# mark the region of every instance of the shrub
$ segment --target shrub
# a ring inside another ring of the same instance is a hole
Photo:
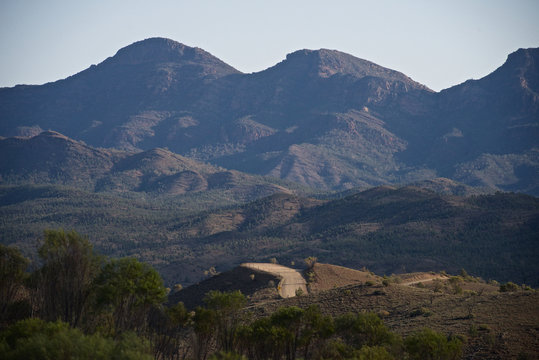
[[[208,360],[247,360],[246,356],[241,355],[231,352],[225,352],[221,351],[210,356]]]
[[[435,279],[432,281],[433,287],[433,292],[441,292],[443,288],[443,284],[441,280],[439,279]]]
[[[359,349],[364,345],[372,346],[385,345],[392,345],[396,340],[396,338],[383,323],[379,316],[373,313],[363,313],[353,314],[349,313],[338,317],[335,320],[335,325],[337,332],[346,343]]]
[[[73,326],[80,326],[85,319],[94,288],[93,283],[100,270],[101,262],[100,256],[95,253],[89,240],[72,231],[67,233],[62,230],[45,230],[43,242],[38,251],[39,256],[43,262],[43,266],[33,274],[32,283],[35,289],[34,298],[42,318],[52,321],[59,319]]]
[[[449,283],[455,295],[456,294],[460,294],[464,291],[463,290],[461,286],[462,278],[459,276],[453,276],[449,278]]]
[[[391,360],[395,359],[394,356],[389,353],[384,347],[378,346],[363,346],[360,350],[358,356],[358,360]]]
[[[460,340],[456,338],[449,339],[445,336],[430,329],[426,328],[409,336],[405,340],[405,347],[410,356],[410,359],[425,360],[455,360],[460,358],[462,351],[462,344]]]
[[[410,313],[410,316],[414,317],[422,315],[425,317],[428,317],[432,315],[432,311],[430,309],[423,307],[422,307],[415,310]]]
[[[512,282],[508,282],[508,283],[500,285],[499,291],[502,292],[513,292],[518,290],[520,288],[516,284]]]
[[[23,283],[27,277],[26,271],[29,261],[21,255],[17,249],[0,244],[0,323],[30,314],[30,305],[28,301],[21,299],[21,294],[23,290]]]
[[[125,333],[116,341],[110,338],[106,338],[98,334],[90,335],[85,335],[78,329],[72,328],[66,323],[60,321],[54,322],[46,322],[40,319],[26,319],[16,323],[0,334],[1,354],[2,359],[82,359],[129,359],[148,360],[153,358],[149,353],[149,345],[132,333]]]

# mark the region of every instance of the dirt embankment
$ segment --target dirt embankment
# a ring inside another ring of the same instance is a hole
[[[377,281],[381,279],[380,277],[373,274],[368,271],[358,270],[335,265],[319,263],[315,263],[311,270],[306,273],[313,272],[312,278],[309,279],[309,287],[312,292],[324,291],[345,286],[362,284],[368,281]]]
[[[257,293],[268,288],[272,284],[276,284],[280,281],[279,277],[267,272],[259,271],[240,266],[226,272],[224,272],[169,295],[169,304],[175,304],[182,301],[188,309],[193,309],[197,306],[204,305],[203,299],[208,292],[214,290],[223,291],[221,292],[239,290],[248,297],[253,296]]]
[[[287,298],[296,296],[296,292],[299,290],[305,294],[307,293],[307,289],[306,282],[302,275],[298,270],[276,264],[268,263],[245,263],[240,266],[247,268],[268,273],[281,278],[277,288],[282,298]]]

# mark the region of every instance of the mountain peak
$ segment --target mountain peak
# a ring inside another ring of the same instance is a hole
[[[46,130],[48,131],[44,131],[37,135],[38,137],[47,138],[57,138],[65,140],[70,140],[69,138],[62,134],[58,132],[51,130]]]
[[[399,81],[416,85],[422,88],[427,87],[415,82],[405,75],[397,71],[389,69],[371,62],[340,51],[321,48],[323,49],[313,50],[305,49],[296,51],[287,55],[286,59],[276,66],[281,66],[286,64],[296,69],[301,66],[305,67],[308,71],[317,75],[323,78],[328,78],[336,74],[353,76],[357,78],[374,77],[392,81]]]
[[[113,57],[108,58],[105,62],[126,65],[133,65],[147,63],[194,63],[224,67],[228,68],[233,72],[238,72],[237,70],[226,64],[211,54],[197,47],[191,47],[167,38],[154,37],[139,41],[120,49]]]
[[[510,64],[522,67],[537,66],[536,61],[539,57],[539,48],[521,48],[508,55],[507,59],[506,64]]]

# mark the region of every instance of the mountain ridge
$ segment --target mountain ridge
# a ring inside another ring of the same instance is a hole
[[[65,80],[43,86],[0,89],[0,136],[35,135],[43,129],[51,129],[94,146],[132,151],[166,147],[178,154],[244,172],[274,176],[327,190],[336,190],[420,181],[444,177],[471,185],[538,194],[539,162],[534,156],[539,136],[537,49],[522,49],[512,53],[500,68],[482,79],[470,81],[439,92],[434,92],[401,73],[335,50],[297,50],[273,67],[251,74],[243,74],[205,51],[163,38],[150,38],[125,47],[103,62]],[[513,175],[505,178],[495,175],[507,171]]]
[[[235,198],[248,200],[278,192],[292,192],[283,185],[274,183],[268,179],[260,178],[232,170],[228,170],[199,162],[160,148],[134,153],[108,149],[97,149],[53,131],[45,131],[36,136],[28,138],[8,138],[0,139],[0,150],[3,155],[0,159],[0,185],[43,184],[70,186],[88,191],[103,192],[134,192],[172,196],[214,190],[232,192]]]

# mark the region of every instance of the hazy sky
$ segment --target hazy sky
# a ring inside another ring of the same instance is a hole
[[[284,59],[287,53],[304,48],[313,49],[326,48],[339,50],[399,71],[435,90],[446,88],[472,78],[483,77],[501,65],[509,53],[521,47],[539,47],[539,0],[455,0],[395,1],[373,0],[369,1],[267,0],[171,0],[167,1],[73,0],[0,0],[0,86],[13,86],[17,84],[39,84],[64,78],[114,55],[118,49],[139,40],[156,36],[167,37],[185,44],[202,48],[243,72],[260,71]]]

